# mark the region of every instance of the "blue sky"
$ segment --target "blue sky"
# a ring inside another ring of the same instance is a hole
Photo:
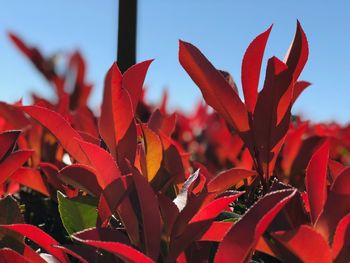
[[[316,121],[325,121],[336,120],[344,124],[350,120],[350,54],[349,50],[350,36],[350,3],[346,1],[306,1],[300,0],[276,1],[188,0],[139,0],[137,61],[154,58],[146,80],[148,88],[147,97],[152,102],[158,101],[165,86],[170,92],[170,107],[190,111],[201,98],[199,90],[178,63],[178,38],[190,42],[197,46],[217,68],[229,70],[240,87],[240,75],[241,61],[246,47],[255,36],[265,30],[273,23],[274,27],[268,43],[263,67],[265,67],[267,58],[273,55],[283,58],[294,35],[296,23],[296,18],[300,20],[309,40],[310,50],[309,60],[300,79],[311,81],[313,85],[304,92],[294,107],[294,113],[302,113],[306,117]],[[6,32],[12,31],[18,34],[29,43],[39,46],[45,54],[61,51],[81,50],[88,63],[88,79],[96,85],[90,105],[97,108],[101,101],[104,75],[116,56],[116,44],[117,1],[75,0],[46,1],[42,0],[28,1],[12,0],[2,4],[0,11],[0,100],[15,101],[22,97],[27,101],[29,92],[33,91],[48,96],[52,96],[52,92],[45,81],[7,39]]]

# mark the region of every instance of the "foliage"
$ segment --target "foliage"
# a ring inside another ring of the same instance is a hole
[[[152,262],[347,262],[350,258],[350,167],[350,126],[343,127],[337,124],[313,124],[291,114],[292,105],[309,83],[298,79],[308,59],[308,41],[298,21],[295,36],[284,60],[273,57],[268,60],[263,88],[259,91],[259,80],[265,47],[272,27],[255,38],[247,49],[242,62],[242,83],[244,102],[239,96],[237,87],[229,73],[216,69],[196,47],[180,40],[179,60],[182,66],[200,89],[206,102],[215,112],[210,111],[207,105],[199,104],[192,114],[186,115],[180,112],[169,113],[167,109],[167,93],[158,107],[145,102],[143,84],[152,59],[135,65],[122,74],[114,62],[105,78],[104,94],[99,117],[87,105],[92,88],[85,75],[86,66],[83,58],[78,51],[68,56],[66,70],[60,72],[52,58],[44,56],[36,47],[30,47],[14,34],[9,35],[13,43],[34,65],[55,91],[56,99],[49,100],[33,94],[33,106],[23,106],[21,100],[14,104],[0,103],[0,207],[3,212],[0,218],[0,258],[7,262]]]

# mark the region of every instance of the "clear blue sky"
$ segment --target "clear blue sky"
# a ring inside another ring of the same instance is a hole
[[[187,111],[192,109],[201,97],[200,92],[178,63],[178,39],[182,39],[197,45],[216,67],[230,71],[240,87],[240,73],[241,61],[246,47],[255,36],[266,29],[273,23],[274,27],[269,41],[265,59],[275,54],[282,59],[294,35],[296,19],[300,20],[309,40],[310,50],[309,62],[300,78],[314,83],[301,97],[294,108],[294,113],[302,113],[315,121],[328,121],[334,119],[343,123],[350,121],[350,53],[349,49],[350,37],[350,3],[346,1],[318,1],[304,0],[276,1],[190,0],[139,0],[137,61],[155,58],[146,80],[149,101],[158,101],[165,86],[170,92],[170,105]],[[32,90],[47,96],[53,95],[47,84],[31,65],[14,47],[7,38],[6,31],[16,32],[29,43],[37,45],[47,54],[57,51],[71,51],[79,48],[88,61],[88,79],[96,85],[90,105],[97,107],[101,101],[103,80],[106,71],[115,59],[116,49],[116,41],[117,1],[70,0],[51,1],[43,0],[28,1],[13,0],[2,3],[0,11],[0,100],[15,101],[22,97],[28,102],[27,94]]]

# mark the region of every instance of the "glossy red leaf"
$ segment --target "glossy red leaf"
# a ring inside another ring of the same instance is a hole
[[[277,157],[282,142],[289,128],[290,116],[290,107],[283,115],[279,123],[278,121],[279,115],[278,109],[279,103],[282,97],[286,92],[291,83],[292,79],[287,70],[287,66],[277,58],[273,56],[268,62],[265,81],[263,90],[259,94],[254,113],[253,128],[255,140],[255,151],[259,156],[254,158],[259,158],[262,163],[264,163],[264,174],[268,177],[273,170],[273,165],[272,160]],[[287,102],[286,106],[290,106]],[[254,148],[250,150],[254,152]]]
[[[188,74],[201,90],[204,98],[208,104],[221,114],[228,123],[242,132],[249,130],[248,118],[247,111],[244,104],[242,102],[239,97],[230,85],[224,78],[220,72],[216,69],[198,49],[194,46],[192,44],[180,41],[179,59],[181,64]]]
[[[161,224],[160,218],[161,219],[157,197],[154,192],[150,185],[145,178],[140,175],[135,168],[132,176],[135,186],[140,206],[142,220],[143,234],[143,239],[145,243],[146,254],[151,258],[156,261],[159,255],[160,250]]]
[[[87,245],[105,250],[114,254],[121,259],[128,262],[137,263],[153,263],[154,261],[148,257],[137,250],[129,246],[119,242],[107,242],[103,241],[87,240],[80,239],[74,236],[73,237],[73,238],[80,242]]]
[[[348,214],[340,220],[336,229],[336,230],[333,241],[332,248],[332,253],[334,261],[335,262],[349,262],[350,260],[350,238],[349,240],[350,232],[350,214]]]
[[[11,249],[7,248],[4,248],[0,249],[0,262],[3,263],[32,263],[32,261],[21,255],[17,252]]]
[[[30,157],[33,153],[33,151],[31,150],[19,150],[15,152],[14,152],[3,161],[0,164],[0,184],[2,184],[3,183],[13,175],[15,171],[19,169]]]
[[[248,170],[236,168],[233,168],[226,171],[224,171],[220,173],[215,176],[208,182],[207,186],[208,192],[215,192],[220,193],[234,186],[242,180],[252,176],[256,175],[255,171]]]
[[[99,121],[99,131],[101,136],[104,140],[108,146],[113,156],[116,158],[116,146],[117,142],[116,133],[116,127],[114,127],[114,107],[117,107],[117,105],[113,105],[112,97],[114,93],[121,89],[122,75],[116,63],[113,63],[112,67],[108,71],[106,76],[104,85],[105,85],[104,89],[103,102],[101,108],[101,115]],[[127,107],[130,111],[130,107],[128,104]],[[127,116],[131,115],[129,113]],[[125,101],[128,103],[128,100]],[[118,132],[121,133],[121,131]]]
[[[136,109],[140,99],[141,98],[142,90],[145,78],[149,67],[153,60],[147,60],[140,63],[134,65],[127,69],[123,75],[122,82],[122,88],[128,91],[131,100],[134,116],[136,113]]]
[[[57,241],[40,229],[34,226],[27,224],[13,224],[11,225],[0,225],[0,227],[5,228],[18,233],[30,239],[46,250],[49,253],[55,257],[63,263],[69,263],[69,261],[66,255],[60,250],[52,246],[60,244]]]
[[[100,197],[98,208],[99,224],[104,226],[109,221],[107,221],[112,215],[115,211],[117,207],[125,196],[126,196],[127,192],[126,193],[127,178],[123,176],[118,178],[112,182],[106,187],[102,190]]]
[[[329,154],[329,142],[327,141],[321,145],[313,155],[310,161],[306,171],[305,184],[306,189],[310,206],[310,210],[311,218],[312,223],[315,223],[322,210],[327,198],[327,169]]]
[[[294,104],[297,99],[304,90],[312,84],[306,81],[297,81],[296,83],[295,81],[293,92],[292,104]]]
[[[226,235],[229,230],[231,229],[234,224],[233,222],[228,222],[214,221],[210,226],[210,227],[203,235],[200,239],[202,241],[208,241],[221,242]]]
[[[39,171],[32,168],[26,167],[20,167],[11,177],[11,181],[14,181],[24,186],[28,187],[45,195],[48,196],[50,195],[46,185]]]
[[[295,35],[293,41],[289,50],[288,51],[284,60],[288,67],[288,70],[293,73],[293,78],[296,82],[305,65],[307,61],[309,52],[308,45],[308,41],[299,21],[297,21],[297,27]]]
[[[59,114],[49,109],[43,107],[37,106],[21,106],[20,109],[29,115],[43,126],[47,128],[57,139],[61,144],[64,149],[75,159],[80,162],[85,164],[88,163],[88,159],[80,147],[78,142],[74,139],[76,138],[82,140],[82,139],[78,132],[72,128],[70,124]]]
[[[29,126],[30,124],[29,120],[25,117],[24,113],[15,106],[4,102],[0,102],[0,113],[1,117],[5,119],[7,121],[7,125],[11,128],[9,129],[14,129],[18,130],[23,129]]]
[[[266,195],[262,198],[252,207],[245,214],[228,232],[224,239],[219,245],[215,258],[215,262],[243,262],[248,261],[260,237],[265,231],[269,225],[278,213],[296,193],[296,190],[291,189],[289,190],[284,190],[272,192]]]
[[[52,247],[54,247],[61,250],[68,255],[69,255],[77,259],[82,263],[89,263],[89,262],[76,252],[72,250],[67,247],[59,245],[55,245]]]
[[[177,207],[174,202],[165,195],[165,194],[160,193],[158,194],[158,198],[159,206],[164,225],[163,229],[166,235],[170,236],[173,226],[179,213],[179,211]]]
[[[337,161],[329,159],[328,162],[328,167],[331,174],[334,179],[344,171],[346,167],[341,163]]]
[[[228,205],[235,201],[237,198],[241,196],[244,192],[239,192],[233,195],[221,197],[217,199],[214,200],[200,209],[190,221],[190,224],[195,222],[215,219],[218,215],[228,207]]]
[[[298,154],[302,144],[302,137],[306,131],[308,126],[307,127],[307,123],[301,125],[295,129],[288,132],[285,141],[283,151],[283,158],[281,162],[281,165],[287,175],[289,175],[293,162]]]
[[[272,233],[273,238],[296,256],[303,262],[318,263],[332,263],[332,257],[330,249],[327,243],[319,233],[309,226],[303,225],[298,228],[294,230],[286,232],[283,231],[279,232]],[[293,262],[287,257],[283,257],[283,253],[281,258],[283,262]]]
[[[333,237],[337,226],[341,219],[349,213],[350,213],[350,168],[346,168],[334,181],[330,189],[326,203],[315,225],[315,227],[323,236],[329,243],[332,243]]]
[[[102,190],[98,182],[96,177],[95,170],[88,166],[79,164],[75,164],[65,167],[59,172],[58,178],[63,182],[74,187],[87,192],[95,196],[99,196]]]
[[[91,166],[95,169],[97,178],[96,178],[101,188],[103,189],[113,181],[121,176],[121,175],[116,163],[111,154],[106,151],[97,145],[80,140],[77,140],[78,143],[88,160]]]
[[[7,131],[0,133],[0,161],[4,159],[4,157],[12,152],[12,151],[19,136],[21,132],[22,131]]]
[[[241,75],[243,92],[244,92],[245,104],[247,108],[248,112],[252,112],[253,114],[258,94],[258,88],[261,66],[266,45],[272,26],[270,28],[255,38],[248,47],[244,55],[242,63]]]
[[[103,101],[99,123],[99,129],[101,136],[108,146],[113,156],[117,161],[123,171],[125,166],[124,159],[127,158],[132,163],[134,164],[137,141],[136,129],[134,120],[136,108],[141,95],[143,82],[148,68],[151,61],[146,61],[133,66],[128,69],[122,77],[122,75],[116,63],[114,63],[108,72],[105,80],[105,84]]]

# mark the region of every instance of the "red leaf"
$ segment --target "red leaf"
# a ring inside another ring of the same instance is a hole
[[[177,207],[174,202],[165,195],[166,194],[159,193],[158,196],[158,200],[163,221],[164,225],[164,230],[165,234],[169,236],[177,217],[179,213],[179,211]]]
[[[121,176],[120,172],[112,156],[106,151],[100,147],[94,144],[82,141],[83,140],[76,140],[80,146],[82,150],[88,158],[89,162],[96,172],[97,180],[101,188],[103,189],[113,181]]]
[[[286,65],[281,61],[275,57],[268,60],[268,62],[265,81],[263,90],[259,94],[254,113],[253,128],[255,140],[255,150],[259,156],[254,157],[261,160],[265,167],[264,172],[267,178],[273,172],[273,164],[272,160],[277,157],[282,142],[288,130],[289,126],[290,109],[284,112],[280,122],[278,121],[279,115],[282,115],[278,110],[279,103],[282,97],[286,92],[292,81],[290,74],[288,74]],[[250,145],[251,151],[254,152],[254,147]]]
[[[287,175],[289,175],[293,162],[298,154],[302,144],[302,137],[306,131],[308,127],[307,123],[301,125],[294,130],[290,130],[287,134],[284,145],[283,152],[283,158],[281,164],[282,167],[284,171]]]
[[[55,248],[62,250],[62,252],[63,252],[74,257],[80,261],[82,263],[90,263],[86,260],[80,255],[74,251],[69,249],[69,248],[59,245],[54,245]]]
[[[267,41],[272,28],[270,25],[269,29],[264,32],[255,38],[248,47],[243,57],[241,74],[242,82],[242,86],[244,94],[245,102],[248,112],[252,112],[253,114],[258,94],[258,88],[261,66],[264,53]]]
[[[101,136],[109,147],[109,149],[113,156],[117,161],[122,170],[124,170],[124,158],[128,159],[130,163],[134,163],[137,143],[136,129],[134,120],[136,108],[141,95],[143,82],[148,68],[151,61],[146,61],[133,66],[128,69],[123,76],[122,76],[116,63],[114,63],[108,72],[105,80],[105,84],[103,101],[99,123],[99,129]]]
[[[0,113],[1,117],[5,119],[7,121],[7,125],[10,126],[10,129],[16,129],[20,130],[25,128],[30,125],[30,124],[29,120],[25,117],[24,113],[15,106],[4,102],[0,102]]]
[[[196,47],[189,43],[180,41],[179,59],[182,66],[201,90],[204,98],[208,104],[221,114],[228,123],[242,132],[249,130],[247,111],[244,104],[242,102],[239,97],[230,85],[224,78],[222,75],[206,58]]]
[[[349,214],[344,217],[341,220],[338,224],[334,237],[332,247],[332,253],[334,261],[335,262],[349,262],[350,258],[350,242],[349,238],[350,234],[350,214]]]
[[[332,263],[332,258],[330,249],[327,243],[319,233],[309,226],[303,225],[298,228],[294,230],[286,232],[284,231],[276,232],[271,235],[286,248],[295,255],[303,262],[314,263]],[[282,254],[282,262],[292,262],[288,257],[288,256],[284,258]],[[322,255],[319,254],[322,253]]]
[[[229,204],[236,200],[239,196],[240,196],[245,192],[239,192],[236,194],[222,197],[214,200],[205,206],[197,213],[195,215],[190,221],[190,223],[194,223],[195,222],[208,220],[216,218],[219,214],[227,208]]]
[[[123,75],[122,82],[122,88],[128,91],[132,104],[133,112],[135,116],[137,106],[139,102],[142,92],[143,84],[149,67],[153,60],[147,60],[140,63],[134,65],[127,69]]]
[[[79,189],[87,192],[95,196],[99,196],[102,190],[98,182],[95,174],[95,170],[91,169],[89,166],[78,164],[72,164],[74,165],[67,166],[60,170],[58,178],[67,184]]]
[[[137,250],[133,248],[122,243],[116,242],[92,241],[94,240],[83,240],[73,236],[73,238],[84,244],[105,250],[114,254],[121,259],[128,262],[137,263],[150,263],[154,262],[153,260],[148,257]]]
[[[307,191],[310,207],[311,219],[312,223],[315,223],[322,210],[327,198],[327,166],[329,155],[329,143],[327,140],[323,145],[319,147],[312,157],[306,170],[305,185]]]
[[[0,161],[7,155],[11,153],[18,138],[21,132],[22,131],[7,131],[0,133]]]
[[[304,90],[311,85],[311,83],[304,81],[297,81],[296,83],[295,81],[293,92],[292,104],[294,104],[297,99],[303,91]]]
[[[49,109],[43,107],[37,106],[22,106],[18,108],[28,114],[37,121],[43,126],[47,128],[57,139],[61,144],[64,149],[75,159],[80,162],[85,164],[88,163],[88,160],[75,138],[82,139],[78,132],[72,128],[68,122],[59,114]]]
[[[341,163],[337,161],[329,159],[328,162],[328,167],[330,171],[330,173],[334,179],[343,172],[346,167]]]
[[[39,171],[32,168],[24,167],[20,167],[11,177],[11,181],[14,181],[22,185],[30,188],[43,194],[47,196],[50,196],[49,192],[45,183]]]
[[[147,180],[138,173],[135,168],[132,175],[137,193],[138,199],[140,206],[142,218],[142,222],[145,246],[146,250],[146,254],[151,258],[156,261],[159,255],[161,228],[160,214],[158,202],[157,197],[154,192]]]
[[[245,214],[240,221],[239,221],[233,226],[219,245],[217,253],[216,252],[215,262],[243,262],[248,261],[260,237],[265,231],[269,225],[278,213],[296,193],[296,190],[290,190],[285,190],[277,191],[267,194],[261,199],[251,208]]]
[[[14,152],[2,162],[0,164],[0,185],[13,175],[15,171],[19,169],[28,159],[33,153],[33,151],[31,150],[19,150],[15,152]]]
[[[316,228],[323,236],[329,243],[332,243],[334,233],[339,222],[342,218],[350,212],[350,168],[347,168],[336,178],[332,185],[330,189],[326,203],[323,210],[318,219],[315,225]]]
[[[293,78],[296,82],[305,65],[307,61],[308,57],[309,50],[308,49],[308,41],[299,21],[297,21],[297,27],[294,39],[290,48],[286,55],[284,61],[287,65],[288,66],[288,70],[293,73]]]
[[[0,225],[0,227],[8,229],[18,233],[30,239],[46,250],[49,253],[55,257],[63,263],[69,263],[67,256],[57,248],[53,247],[53,245],[58,245],[59,243],[57,241],[40,229],[34,226],[27,224],[13,224],[11,225]]]
[[[7,248],[4,248],[0,249],[0,262],[3,263],[30,263],[32,262],[24,257],[17,252],[11,249]]]
[[[116,117],[114,116],[116,113],[118,105],[114,105],[114,97],[118,95],[120,96],[121,90],[122,75],[116,63],[114,63],[107,73],[105,80],[105,83],[103,101],[101,109],[101,115],[99,121],[99,131],[101,136],[106,143],[109,149],[113,156],[117,159],[116,150],[116,146],[118,141],[116,132],[117,132],[114,122]],[[120,101],[119,107],[124,108],[130,112],[126,112],[126,116],[130,119],[131,110],[130,103],[128,98]],[[118,131],[119,138],[121,139],[123,131]],[[120,112],[119,115],[123,114],[123,112]],[[119,116],[120,119],[124,116]]]
[[[211,179],[207,185],[208,192],[216,192],[221,193],[240,182],[242,180],[252,176],[256,175],[256,171],[245,170],[243,169],[233,168],[228,170],[227,170],[220,173]]]
[[[221,242],[226,235],[229,230],[231,229],[234,224],[233,222],[227,222],[213,221],[210,227],[200,239],[200,241],[208,241]]]

